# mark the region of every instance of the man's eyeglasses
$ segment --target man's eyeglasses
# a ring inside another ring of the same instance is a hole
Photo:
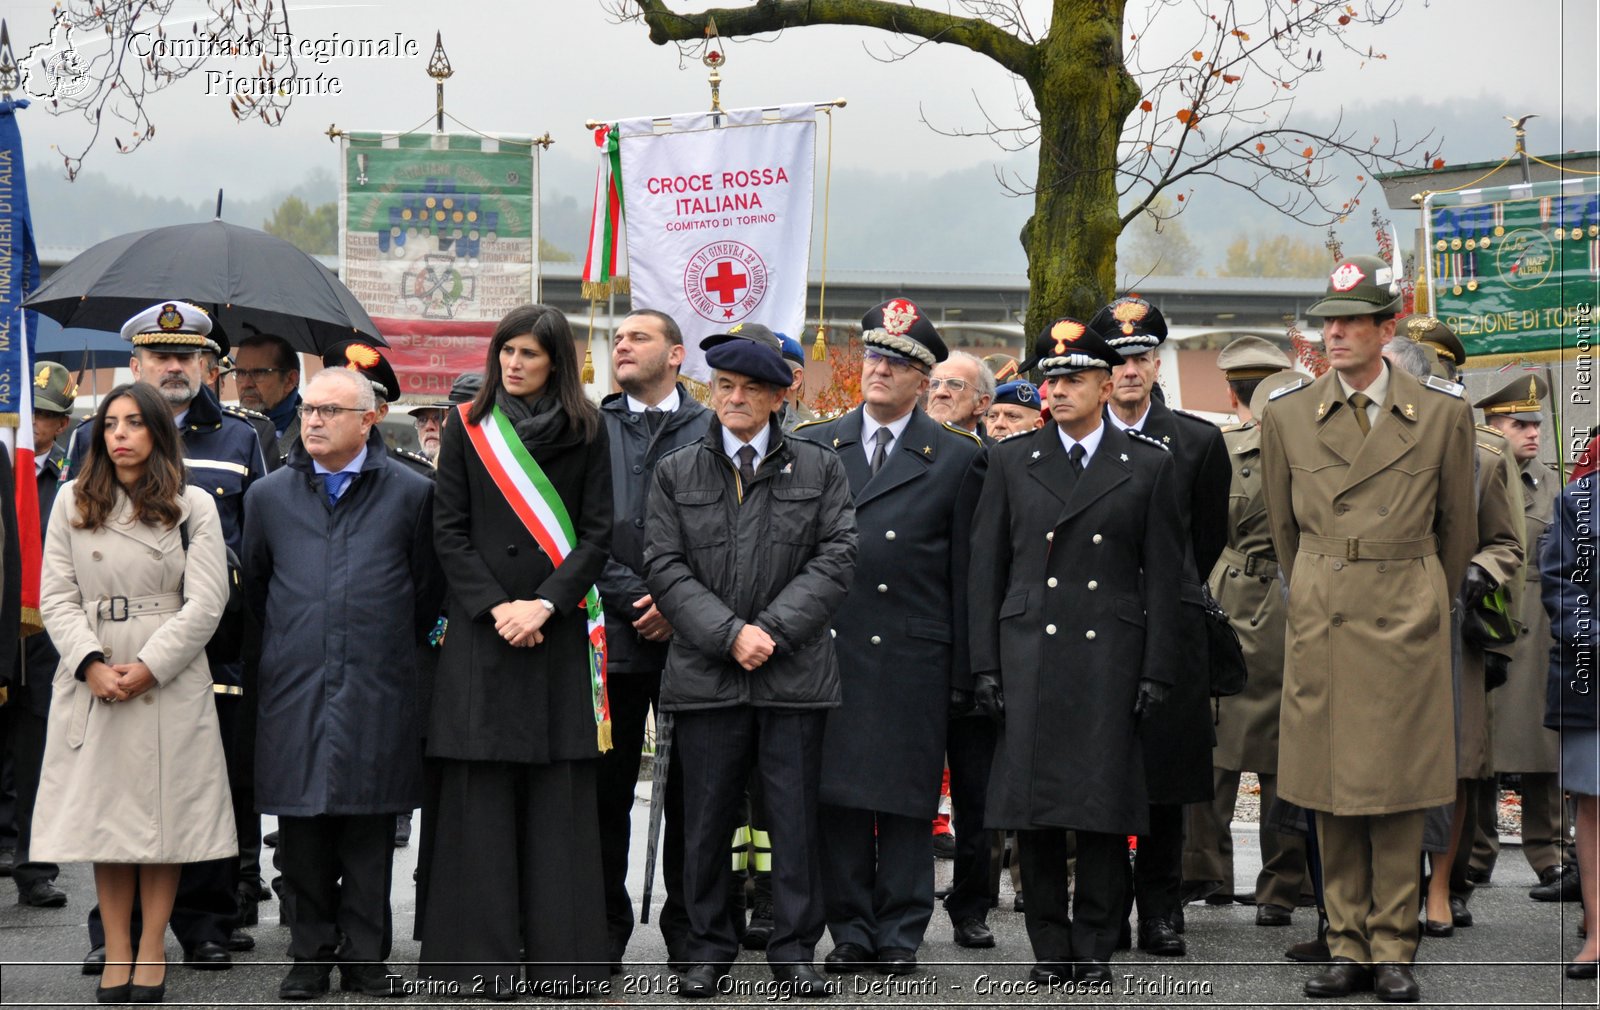
[[[302,403],[297,409],[299,416],[305,420],[315,414],[325,421],[335,421],[340,413],[364,413],[363,408],[353,408],[334,405],[317,405]]]
[[[232,373],[236,379],[247,379],[252,382],[258,382],[275,374],[286,374],[290,369],[272,367],[274,368],[235,368]]]
[[[419,429],[427,427],[441,427],[445,412],[433,410],[415,412],[412,416],[414,426]]]
[[[869,365],[887,364],[896,373],[912,370],[923,372],[924,370],[917,362],[894,356],[882,354],[875,351],[865,351],[863,357],[864,361]]]
[[[947,378],[935,377],[930,379],[929,386],[930,391],[946,388],[955,393],[959,393],[966,390],[970,385],[966,380],[959,378]]]

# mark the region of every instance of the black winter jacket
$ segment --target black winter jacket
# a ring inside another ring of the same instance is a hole
[[[841,700],[839,674],[829,624],[850,587],[857,550],[857,531],[846,474],[837,455],[821,445],[784,433],[774,418],[770,423],[769,449],[750,484],[744,485],[722,445],[722,427],[714,418],[704,439],[671,453],[660,462],[650,494],[646,526],[645,562],[648,582],[657,604],[674,629],[661,688],[661,707],[665,712],[744,706],[804,709],[837,707]],[[736,637],[746,623],[754,623],[772,637],[777,647],[767,663],[748,673],[729,655]]]
[[[630,410],[624,393],[607,396],[600,408],[610,442],[614,503],[611,550],[598,584],[605,610],[609,671],[621,675],[632,673],[659,674],[666,661],[667,643],[645,641],[635,631],[632,624],[645,612],[631,604],[650,592],[644,578],[644,534],[646,507],[657,464],[669,452],[700,439],[712,414],[679,384],[679,408],[664,418],[660,428],[652,434],[644,415]]]

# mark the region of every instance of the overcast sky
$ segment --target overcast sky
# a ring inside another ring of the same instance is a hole
[[[284,188],[318,166],[337,172],[336,150],[322,134],[332,122],[345,129],[402,129],[416,126],[433,112],[433,87],[424,70],[438,28],[457,74],[447,85],[447,109],[474,127],[489,132],[551,134],[561,152],[587,157],[592,147],[583,121],[693,111],[708,104],[705,69],[694,61],[681,66],[678,48],[651,45],[641,24],[613,24],[597,0],[553,0],[517,5],[465,3],[390,0],[376,3],[289,3],[290,26],[297,39],[399,35],[419,40],[422,55],[417,59],[300,61],[300,74],[334,73],[344,86],[341,96],[300,97],[277,129],[233,122],[224,96],[205,95],[204,75],[195,75],[159,94],[148,106],[158,129],[157,140],[124,157],[103,139],[85,167],[151,194],[198,199],[222,185],[248,196]],[[1348,120],[1384,133],[1397,103],[1475,106],[1494,124],[1502,114],[1536,113],[1529,146],[1536,151],[1596,148],[1594,135],[1565,135],[1561,122],[1594,123],[1597,85],[1596,0],[1406,0],[1401,14],[1381,30],[1358,36],[1391,58],[1366,65],[1324,44],[1329,70],[1310,78],[1298,92],[1301,107],[1327,113],[1343,105]],[[919,121],[919,108],[942,126],[977,126],[976,97],[1001,112],[1014,107],[1012,79],[987,59],[953,46],[926,46],[901,64],[878,61],[898,40],[881,32],[831,27],[807,29],[729,44],[723,98],[728,107],[845,97],[850,106],[834,116],[835,165],[936,173],[995,161],[1002,156],[988,140],[940,137]],[[21,118],[30,167],[48,158],[51,143],[81,140],[83,123],[51,117],[38,105]],[[49,0],[8,0],[5,13],[19,58],[49,33]],[[1145,44],[1187,58],[1197,14],[1180,4],[1166,12]],[[183,35],[204,4],[178,0],[168,29]],[[1035,28],[1047,25],[1048,2],[1025,4]],[[249,73],[250,60],[219,61],[218,69]]]

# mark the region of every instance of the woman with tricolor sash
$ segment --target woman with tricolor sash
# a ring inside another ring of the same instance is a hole
[[[612,499],[608,443],[597,409],[583,396],[573,338],[562,312],[530,303],[502,318],[489,345],[482,390],[448,416],[441,435],[435,502],[436,549],[448,581],[447,628],[440,653],[428,733],[428,804],[424,809],[418,921],[423,977],[459,985],[461,994],[495,996],[592,991],[607,979],[607,948],[595,792],[599,753],[610,748],[603,624],[595,583],[609,551]]]

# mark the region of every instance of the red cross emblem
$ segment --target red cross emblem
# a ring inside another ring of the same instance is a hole
[[[716,264],[714,273],[704,278],[703,285],[705,290],[715,294],[720,304],[729,305],[736,301],[739,291],[748,286],[748,274],[736,272],[733,262],[728,260],[720,260]]]

